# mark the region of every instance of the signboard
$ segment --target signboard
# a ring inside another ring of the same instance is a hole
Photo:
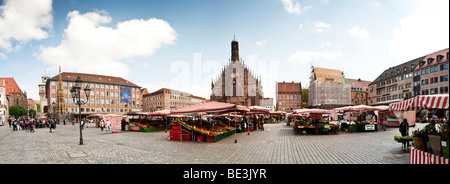
[[[374,131],[375,129],[375,125],[373,124],[366,124],[365,126],[365,130],[368,131]]]
[[[120,93],[121,103],[131,103],[131,91],[130,87],[125,87],[121,86],[120,89]]]

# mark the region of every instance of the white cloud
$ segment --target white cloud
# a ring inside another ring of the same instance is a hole
[[[303,30],[303,24],[300,24],[299,26],[299,30]]]
[[[321,47],[326,47],[331,46],[331,43],[329,42],[325,42],[321,44]]]
[[[332,26],[330,24],[323,22],[316,21],[318,22],[314,23],[314,28],[315,28],[314,32],[319,33],[328,32],[331,28]]]
[[[358,26],[356,26],[348,30],[349,35],[356,38],[363,39],[367,39],[371,36],[370,35],[366,28],[361,28]]]
[[[268,42],[265,40],[261,40],[263,41],[257,41],[256,44],[261,47],[262,47]]]
[[[6,55],[0,52],[0,60],[3,60],[8,58]]]
[[[53,19],[51,14],[52,8],[52,0],[5,0],[3,5],[0,6],[0,49],[4,49],[6,52],[10,52],[15,44],[11,42],[13,41],[17,42],[15,47],[20,48],[20,45],[32,39],[40,40],[48,38],[48,33],[42,29],[45,28],[51,28]]]
[[[151,55],[158,49],[164,46],[173,44],[177,37],[176,31],[165,21],[160,19],[152,18],[146,20],[142,19],[135,19],[117,23],[114,27],[101,26],[103,24],[111,22],[111,17],[101,12],[89,12],[81,15],[78,11],[73,11],[68,13],[67,19],[69,22],[68,26],[65,30],[64,40],[56,47],[47,47],[41,48],[41,52],[38,57],[42,61],[47,64],[60,65],[69,70],[75,70],[79,72],[106,74],[115,76],[126,77],[129,72],[128,66],[121,60],[138,56],[146,57]]]
[[[296,0],[279,0],[283,5],[286,12],[296,14],[300,14],[312,8],[312,6],[311,5],[307,6],[303,6]]]
[[[398,26],[393,29],[393,38],[390,44],[390,54],[397,63],[402,63],[449,47],[449,1],[445,0],[444,1],[436,0],[421,0],[419,3],[418,10],[401,19],[398,24]]]
[[[380,6],[381,4],[381,3],[377,1],[374,1],[370,3],[370,6],[375,8]]]
[[[288,61],[302,65],[309,64],[316,61],[329,60],[335,60],[342,57],[342,55],[343,55],[341,51],[330,52],[326,51],[327,52],[306,51],[297,51],[288,58]]]

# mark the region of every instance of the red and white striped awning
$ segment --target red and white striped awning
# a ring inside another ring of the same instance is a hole
[[[406,111],[411,110],[432,109],[447,109],[449,108],[448,103],[448,94],[441,94],[439,95],[423,95],[412,98],[401,102],[395,103],[393,103],[389,105],[390,111]]]

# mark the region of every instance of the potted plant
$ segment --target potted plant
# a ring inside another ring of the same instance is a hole
[[[443,156],[448,159],[449,157],[449,129],[448,124],[444,123],[442,124],[441,124],[439,132],[440,132],[441,136],[441,148]]]
[[[419,129],[414,131],[413,130],[412,134],[414,145],[415,148],[423,151],[426,151],[426,142],[425,144],[426,139],[424,138],[425,136],[424,131]]]

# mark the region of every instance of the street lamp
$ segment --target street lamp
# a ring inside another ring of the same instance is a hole
[[[86,96],[86,102],[82,102],[80,93],[82,88],[82,84],[83,82],[80,77],[79,74],[78,76],[73,87],[71,88],[70,92],[74,102],[76,104],[79,106],[79,114],[80,132],[80,145],[83,145],[82,131],[81,118],[81,105],[85,104],[89,101],[89,97],[91,89],[90,90],[89,85],[86,85],[85,89],[84,87],[84,92]]]

